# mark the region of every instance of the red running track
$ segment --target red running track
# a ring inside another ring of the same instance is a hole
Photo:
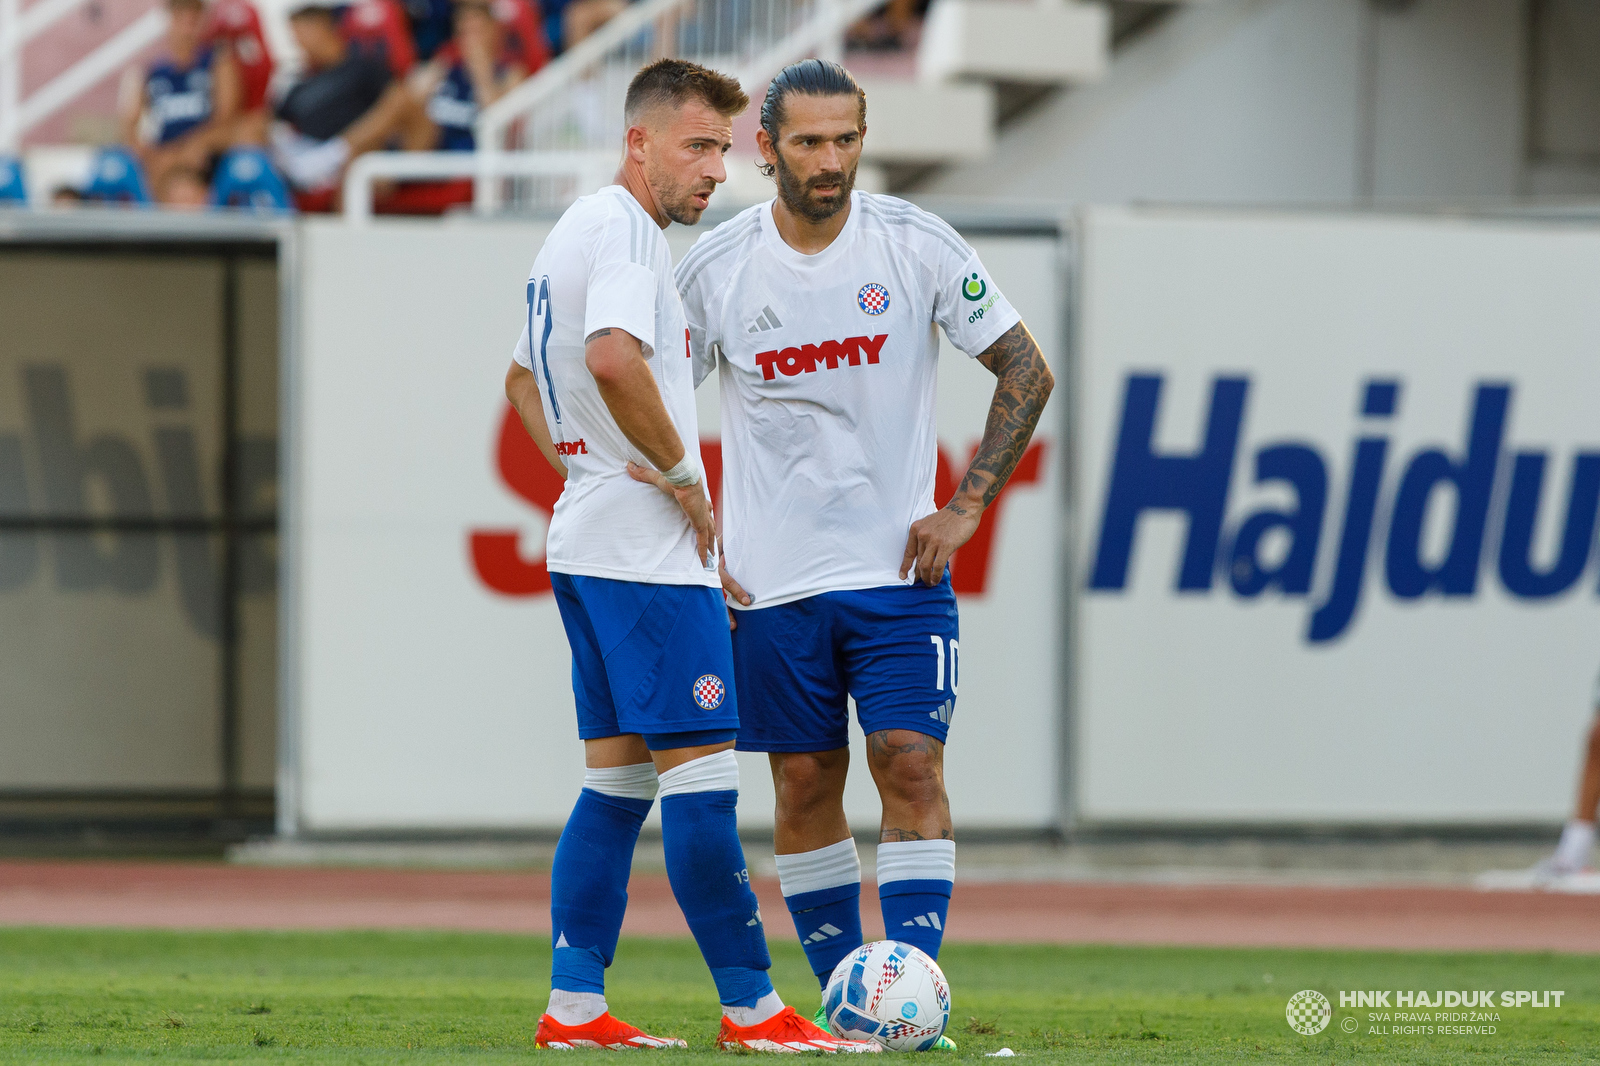
[[[1600,952],[1600,897],[1425,887],[1177,886],[1146,884],[958,882],[948,922],[949,939],[973,941]],[[234,929],[446,929],[533,933],[549,931],[549,875],[528,873],[256,868],[168,863],[0,862],[0,925],[105,926]],[[634,876],[624,933],[663,936],[688,935],[664,876]],[[756,889],[774,931],[789,929],[776,881],[757,878]],[[863,907],[869,937],[882,935],[875,906]]]

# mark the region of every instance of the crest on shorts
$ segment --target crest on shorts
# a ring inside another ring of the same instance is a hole
[[[858,294],[858,304],[861,310],[867,314],[875,316],[884,313],[888,308],[890,301],[890,294],[886,287],[877,283],[869,283],[861,288]]]
[[[725,687],[723,681],[715,675],[708,674],[702,676],[696,680],[693,686],[693,695],[696,702],[700,707],[708,711],[717,709],[723,701],[725,694]]]

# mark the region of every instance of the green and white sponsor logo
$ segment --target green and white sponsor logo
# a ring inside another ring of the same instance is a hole
[[[968,300],[975,302],[984,298],[987,291],[986,283],[981,279],[977,273],[973,273],[963,282],[962,289],[963,296]]]

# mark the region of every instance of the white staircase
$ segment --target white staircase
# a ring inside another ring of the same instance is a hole
[[[0,0],[0,153],[16,153],[28,131],[73,102],[86,91],[121,73],[124,67],[164,33],[167,21],[165,9],[158,5],[151,8],[29,94],[24,95],[22,72],[25,49],[45,32],[85,5],[90,0],[36,0],[25,9],[21,0]]]
[[[477,208],[555,211],[608,177],[619,156],[624,93],[632,74],[645,63],[667,56],[692,60],[735,75],[752,98],[752,110],[736,126],[736,152],[752,153],[756,111],[768,82],[784,65],[812,55],[842,59],[842,36],[851,23],[881,5],[882,0],[641,0],[486,111],[478,121]],[[1041,84],[1073,84],[1099,79],[1109,62],[1111,20],[1106,4],[1084,0],[934,0],[915,71],[901,77],[863,76],[870,106],[865,162],[933,164],[985,157],[993,150],[996,119],[995,81]],[[723,203],[769,195],[769,185],[740,181],[724,190]],[[554,158],[558,152],[575,164],[564,174],[533,165],[534,157]],[[735,159],[729,171],[751,170]],[[877,183],[863,175],[865,188]]]

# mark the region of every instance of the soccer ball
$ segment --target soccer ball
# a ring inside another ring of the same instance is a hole
[[[951,1005],[948,982],[936,962],[922,950],[901,942],[887,940],[866,944],[844,958],[833,971],[824,994],[825,1018],[834,1034],[847,1039],[872,1040],[894,1051],[920,1051],[930,1049],[946,1029]]]

